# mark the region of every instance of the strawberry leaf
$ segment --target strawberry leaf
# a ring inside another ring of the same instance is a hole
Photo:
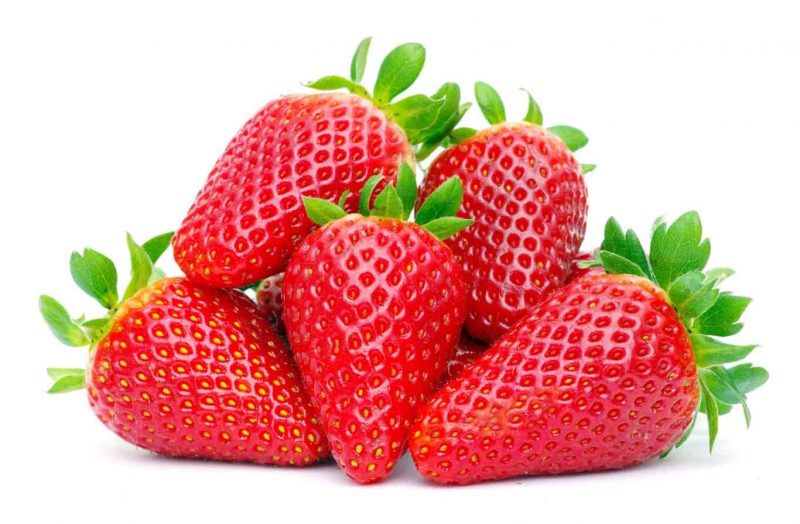
[[[403,162],[400,167],[397,177],[397,193],[402,202],[403,212],[402,219],[407,220],[413,210],[417,195],[417,191],[416,178],[413,170],[408,163]]]
[[[347,214],[342,208],[331,202],[323,199],[308,197],[302,197],[303,203],[309,218],[315,223],[321,226],[326,224],[332,221],[343,217]]]
[[[575,152],[584,147],[588,143],[589,139],[583,132],[576,128],[564,125],[560,125],[547,128],[550,132],[558,137],[563,141],[570,151]]]
[[[749,393],[765,384],[769,377],[767,370],[761,367],[756,367],[749,363],[745,363],[726,369],[728,374],[738,390],[745,394]]]
[[[117,284],[117,273],[113,262],[106,256],[87,247],[83,253],[73,252],[70,259],[70,270],[74,281],[85,293],[94,298],[106,309],[112,309],[116,304],[118,299]]]
[[[50,330],[59,341],[68,346],[79,347],[88,345],[91,342],[82,329],[71,318],[66,310],[58,301],[51,297],[46,295],[41,295],[39,301],[39,310]]]
[[[382,175],[372,175],[365,183],[360,192],[359,205],[359,213],[365,217],[370,215],[369,204],[375,188],[382,179]]]
[[[170,245],[174,232],[169,232],[153,237],[142,244],[142,247],[147,254],[153,264],[155,264],[167,249]]]
[[[522,90],[527,94],[528,98],[528,107],[527,112],[522,121],[528,122],[532,124],[539,125],[543,125],[543,115],[541,109],[539,105],[535,100],[532,95],[529,91],[523,88]]]
[[[346,202],[350,194],[350,190],[345,189],[340,196],[339,200],[337,201],[337,205],[344,210]]]
[[[630,229],[624,233],[618,222],[612,217],[606,223],[604,235],[604,239],[601,245],[602,250],[613,253],[628,260],[638,267],[640,271],[631,273],[653,279],[652,272],[646,254],[638,237],[634,231]]]
[[[451,216],[447,216],[434,219],[424,224],[422,227],[441,240],[448,238],[474,223],[474,220]]]
[[[404,214],[404,208],[403,203],[394,186],[388,184],[381,193],[376,198],[371,215],[391,218],[402,219]]]
[[[86,371],[82,368],[47,368],[47,372],[49,377],[53,380],[57,380],[65,376],[69,376],[84,375]]]
[[[718,419],[719,415],[719,407],[716,399],[711,393],[705,383],[701,374],[699,378],[700,379],[701,395],[705,413],[708,421],[709,441],[709,452],[712,452],[715,441],[718,433],[719,425]]]
[[[715,366],[734,362],[742,359],[749,355],[756,346],[752,345],[742,346],[723,343],[709,336],[700,334],[690,334],[692,344],[694,348],[696,364],[701,368],[709,368]]]
[[[422,161],[442,143],[453,129],[460,121],[471,105],[468,103],[459,105],[460,97],[460,89],[456,83],[446,83],[431,97],[435,100],[443,100],[443,104],[438,114],[436,121],[425,131],[426,137],[416,155],[418,161]]]
[[[425,59],[425,50],[422,45],[415,43],[407,43],[399,46],[392,50],[385,58],[380,67],[374,89],[374,96],[377,102],[382,105],[387,104],[396,96],[410,87],[417,79],[424,65]]]
[[[451,131],[448,136],[451,144],[458,144],[468,139],[473,137],[477,132],[474,128],[463,127],[461,128],[457,128]]]
[[[368,52],[371,42],[371,37],[367,37],[360,42],[355,52],[351,62],[350,75],[352,82],[359,83],[363,78],[366,66]]]
[[[493,125],[501,123],[506,121],[505,109],[502,100],[496,90],[487,83],[479,81],[475,83],[474,89],[475,93],[475,98],[480,110],[488,122]]]
[[[148,284],[153,268],[153,264],[150,257],[144,249],[134,241],[130,234],[127,234],[127,243],[130,255],[131,273],[131,278],[123,296],[123,300],[126,300]]]
[[[436,100],[424,95],[413,95],[383,107],[386,114],[404,130],[410,143],[417,144],[425,140],[428,135],[428,129],[436,122],[441,109],[445,102],[444,98]]]
[[[362,86],[344,77],[335,75],[329,75],[321,78],[315,81],[305,84],[309,88],[326,91],[345,89],[354,94],[367,98],[368,94],[367,90]]]
[[[416,224],[423,225],[438,218],[452,216],[456,214],[460,206],[463,194],[462,182],[458,176],[453,176],[447,180],[431,193],[422,205],[416,215]]]
[[[628,274],[642,277],[646,277],[646,276],[640,267],[630,260],[618,254],[608,251],[600,251],[597,255],[607,273],[612,274]]]
[[[594,164],[581,164],[581,170],[583,174],[586,174],[596,169],[597,166]]]
[[[60,393],[64,393],[81,389],[85,386],[85,371],[81,369],[80,370],[76,369],[73,373],[59,376],[51,387],[47,392],[53,394]],[[48,373],[50,373],[50,369],[48,369]]]
[[[698,214],[694,212],[689,212],[682,215],[670,226],[662,222],[657,225],[653,232],[650,248],[650,263],[657,282],[663,289],[668,289],[671,283],[682,274],[691,271],[702,271],[708,260],[710,253],[710,243],[708,239],[702,240],[702,227]]]
[[[722,292],[718,297],[714,304],[696,320],[695,327],[698,332],[709,335],[722,336],[731,336],[741,331],[743,324],[738,322],[747,307],[750,303],[752,299],[745,297],[737,296],[727,292]]]

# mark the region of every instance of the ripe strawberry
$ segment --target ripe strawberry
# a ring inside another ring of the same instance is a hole
[[[529,96],[529,112],[522,123],[506,123],[502,101],[492,87],[480,82],[476,84],[476,100],[491,127],[479,132],[467,129],[457,129],[450,135],[456,144],[442,152],[432,163],[420,191],[423,198],[451,176],[459,176],[463,183],[465,194],[458,215],[475,219],[475,226],[447,240],[469,280],[466,331],[474,338],[490,343],[500,336],[519,318],[552,290],[562,286],[566,280],[571,262],[577,253],[584,236],[587,210],[587,193],[582,173],[594,166],[580,166],[571,154],[589,141],[579,130],[565,126],[543,128],[541,114],[536,103]]]
[[[472,364],[488,347],[484,344],[474,340],[464,334],[462,334],[447,365],[447,369],[442,381],[446,382],[455,377]]]
[[[301,197],[310,196],[331,200],[343,194],[354,194],[343,202],[344,208],[354,211],[358,192],[370,176],[378,174],[394,181],[398,164],[413,157],[412,145],[436,143],[457,123],[459,91],[455,84],[445,84],[432,98],[416,95],[394,102],[393,98],[410,87],[419,75],[425,59],[424,48],[418,44],[404,44],[390,52],[381,65],[373,96],[359,83],[363,75],[369,43],[367,38],[359,47],[353,60],[350,80],[334,76],[324,77],[308,86],[322,90],[347,88],[352,93],[328,93],[285,96],[269,103],[247,122],[232,140],[214,167],[174,238],[175,261],[191,280],[217,287],[241,287],[282,271],[295,248],[314,227],[303,210]]]
[[[72,321],[60,303],[45,295],[40,299],[41,311],[54,333],[67,345],[91,347],[89,369],[50,369],[54,393],[87,387],[91,406],[101,421],[124,440],[150,451],[170,456],[301,466],[315,462],[328,454],[326,438],[286,347],[250,299],[238,291],[209,288],[183,278],[162,278],[148,285],[153,270],[152,263],[168,245],[168,239],[155,252],[137,245],[128,237],[133,270],[131,282],[120,302],[116,289],[116,271],[111,261],[93,250],[72,254],[71,267],[76,283],[110,310],[107,317],[86,321]]]
[[[742,329],[738,321],[749,299],[718,291],[717,284],[732,272],[726,269],[703,272],[711,249],[708,240],[703,240],[699,219],[695,213],[687,213],[669,227],[660,222],[654,230],[649,258],[632,230],[625,235],[614,220],[610,221],[598,260],[609,274],[582,277],[555,293],[528,313],[467,370],[440,390],[421,410],[412,431],[410,450],[420,473],[436,482],[461,484],[516,476],[602,470],[627,467],[667,453],[674,446],[679,446],[691,431],[698,409],[708,416],[710,448],[716,439],[719,415],[730,411],[732,404],[741,404],[749,425],[746,394],[767,381],[767,371],[744,363],[727,369],[724,365],[746,357],[755,346],[735,346],[721,342],[714,336],[727,336]]]
[[[283,321],[283,311],[282,288],[284,275],[282,273],[269,277],[260,282],[256,290],[256,301],[259,309],[278,334],[282,336],[285,334],[285,327]]]
[[[310,217],[323,226],[305,239],[290,261],[284,279],[284,316],[288,337],[305,385],[320,413],[336,461],[349,476],[362,484],[377,481],[388,475],[406,448],[408,430],[417,407],[436,387],[457,342],[464,320],[465,282],[451,251],[440,240],[472,222],[443,214],[448,209],[458,209],[444,199],[460,195],[457,178],[430,197],[422,225],[407,223],[417,193],[412,171],[405,163],[400,172],[397,189],[389,184],[375,200],[375,207],[369,212],[366,207],[371,187],[362,194],[361,215],[351,214],[324,200],[304,199]]]

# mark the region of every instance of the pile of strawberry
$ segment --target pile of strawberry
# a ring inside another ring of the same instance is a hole
[[[42,295],[39,307],[52,332],[65,344],[90,348],[87,369],[50,369],[54,393],[86,388],[92,409],[107,427],[135,446],[169,456],[301,466],[332,457],[346,474],[361,484],[383,480],[408,448],[420,474],[436,482],[462,484],[507,477],[624,468],[665,454],[684,443],[700,414],[707,416],[710,446],[716,437],[719,416],[740,405],[749,424],[746,395],[768,379],[765,369],[739,362],[755,348],[720,341],[742,329],[739,319],[750,300],[718,289],[731,269],[705,269],[711,251],[696,212],[685,213],[672,223],[656,221],[647,253],[635,233],[609,219],[602,244],[590,253],[579,253],[586,226],[587,192],[583,176],[595,166],[579,164],[572,153],[589,141],[581,131],[568,126],[542,127],[542,112],[530,94],[527,114],[519,122],[508,122],[498,93],[484,82],[475,84],[475,100],[490,126],[480,131],[457,126],[471,104],[461,104],[459,86],[446,82],[436,93],[395,99],[418,79],[426,55],[420,44],[401,44],[382,61],[372,93],[361,84],[370,40],[365,39],[353,58],[350,77],[328,76],[308,85],[325,93],[286,96],[270,102],[246,123],[221,155],[177,232],[158,236],[140,245],[128,236],[132,277],[120,296],[114,263],[94,249],[72,254],[70,265],[74,282],[108,311],[102,317],[73,319],[55,299]],[[170,246],[185,277],[168,278],[154,265]],[[424,170],[418,163],[441,149]],[[418,169],[425,174],[420,188],[415,180]]]

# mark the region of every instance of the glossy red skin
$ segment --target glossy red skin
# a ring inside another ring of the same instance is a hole
[[[176,262],[190,279],[215,287],[240,287],[282,271],[296,247],[315,226],[307,216],[300,196],[309,196],[336,201],[346,189],[350,191],[345,207],[354,212],[357,208],[358,192],[371,175],[379,174],[394,181],[400,162],[411,155],[411,147],[403,131],[370,102],[358,96],[338,93],[321,94],[287,96],[270,102],[245,124],[229,144],[210,174],[172,241]]]
[[[568,276],[566,284],[569,284],[581,277],[589,275],[601,275],[605,274],[605,270],[601,267],[591,267],[583,268],[578,265],[582,262],[590,261],[595,259],[595,252],[581,252],[573,259]]]
[[[281,273],[262,280],[256,291],[256,302],[260,310],[267,320],[273,327],[279,335],[285,335],[285,327],[283,321],[283,311],[282,288],[284,275]]]
[[[436,483],[462,484],[519,476],[606,470],[631,466],[652,459],[671,447],[690,425],[699,395],[697,371],[688,333],[662,291],[639,277],[607,275],[584,277],[556,293],[534,309],[469,368],[434,395],[420,411],[412,430],[410,449],[419,472]]]
[[[475,219],[475,224],[445,241],[460,261],[465,275],[470,275],[466,327],[468,335],[490,344],[508,330],[522,315],[550,292],[565,283],[572,260],[578,251],[585,233],[587,208],[587,192],[579,164],[561,140],[539,126],[521,123],[507,123],[493,126],[442,152],[432,163],[420,192],[419,203],[448,178],[457,174],[463,182],[464,195],[458,215]]]
[[[393,219],[349,215],[325,226],[308,236],[290,261],[284,280],[284,319],[289,340],[307,389],[319,410],[335,459],[348,476],[361,483],[375,482],[388,475],[406,448],[409,428],[417,408],[439,383],[462,329],[465,310],[465,283],[455,258],[445,245],[419,226]]]
[[[474,362],[480,355],[488,349],[488,346],[472,339],[466,335],[462,334],[447,365],[447,369],[442,381],[446,382],[455,377]]]
[[[123,304],[116,315],[109,333],[100,341],[90,363],[87,380],[90,405],[102,422],[123,439],[139,447],[168,456],[300,466],[310,464],[328,455],[327,443],[319,420],[302,385],[300,377],[284,345],[250,300],[238,291],[207,288],[185,279],[163,279],[139,292]]]

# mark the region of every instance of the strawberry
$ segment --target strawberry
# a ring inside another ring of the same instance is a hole
[[[378,481],[388,475],[406,448],[408,430],[417,407],[437,386],[462,330],[465,302],[465,282],[454,257],[441,239],[469,225],[471,221],[446,215],[457,209],[461,191],[457,177],[431,196],[418,215],[416,224],[404,221],[412,211],[417,191],[412,170],[406,163],[398,175],[397,188],[389,184],[375,200],[374,209],[367,210],[374,179],[361,195],[361,214],[347,214],[342,208],[323,200],[304,198],[309,216],[323,227],[308,236],[292,257],[284,277],[284,320],[289,340],[308,392],[319,410],[334,457],[345,473],[361,484]]]
[[[285,327],[283,321],[283,304],[282,297],[283,273],[271,276],[261,281],[256,289],[256,301],[259,308],[262,313],[278,334],[282,336],[285,334]]]
[[[755,346],[734,346],[718,339],[740,331],[739,318],[750,300],[718,290],[719,283],[732,272],[726,268],[704,271],[710,252],[709,240],[702,240],[701,224],[696,213],[686,213],[669,226],[659,221],[654,230],[648,257],[632,230],[625,234],[612,218],[596,262],[609,274],[584,276],[554,294],[527,314],[468,369],[433,396],[421,410],[412,431],[410,450],[420,473],[436,482],[461,484],[518,476],[604,470],[631,466],[665,454],[684,443],[700,411],[708,418],[710,450],[718,434],[718,417],[740,403],[749,426],[750,416],[745,396],[768,379],[766,370],[746,364],[726,366],[747,356]]]
[[[469,336],[462,334],[447,365],[447,369],[442,382],[447,382],[456,376],[469,366],[487,349],[486,345],[480,342],[473,340]]]
[[[450,136],[455,144],[444,151],[432,162],[420,192],[423,198],[450,177],[457,176],[462,180],[465,194],[457,216],[475,218],[474,226],[447,240],[466,274],[470,274],[466,330],[474,338],[490,343],[500,336],[521,316],[550,292],[565,283],[572,260],[577,253],[584,236],[587,210],[587,193],[582,172],[594,167],[579,165],[571,153],[589,142],[580,130],[566,126],[542,127],[541,110],[529,94],[529,110],[523,122],[507,123],[502,101],[489,85],[479,82],[475,87],[477,103],[492,126],[479,132],[463,128],[454,130]]]
[[[123,439],[139,447],[168,456],[302,466],[315,462],[329,454],[326,439],[286,347],[250,299],[239,291],[210,288],[183,278],[158,278],[149,284],[154,262],[168,245],[168,235],[155,244],[139,246],[128,236],[133,276],[121,300],[117,297],[115,265],[104,255],[92,250],[72,254],[71,270],[77,284],[109,310],[107,316],[92,320],[72,320],[63,307],[51,297],[41,296],[40,308],[53,333],[64,343],[74,346],[91,346],[88,369],[48,369],[55,382],[50,392],[58,393],[87,387],[91,407],[102,422]]]
[[[446,84],[432,97],[414,95],[398,101],[392,101],[417,79],[425,59],[425,49],[418,44],[404,44],[391,51],[381,65],[372,95],[361,84],[370,40],[366,39],[359,46],[351,66],[351,79],[335,76],[324,77],[308,86],[320,90],[348,89],[351,93],[322,93],[285,96],[270,102],[250,119],[231,141],[214,167],[176,234],[173,243],[176,262],[191,280],[216,287],[241,287],[282,271],[293,251],[314,226],[304,212],[301,197],[311,196],[330,200],[345,193],[343,206],[353,212],[356,208],[356,194],[371,175],[380,174],[387,181],[395,180],[398,163],[412,158],[414,143],[434,147],[456,123],[465,108],[458,106],[459,90],[455,84]]]

